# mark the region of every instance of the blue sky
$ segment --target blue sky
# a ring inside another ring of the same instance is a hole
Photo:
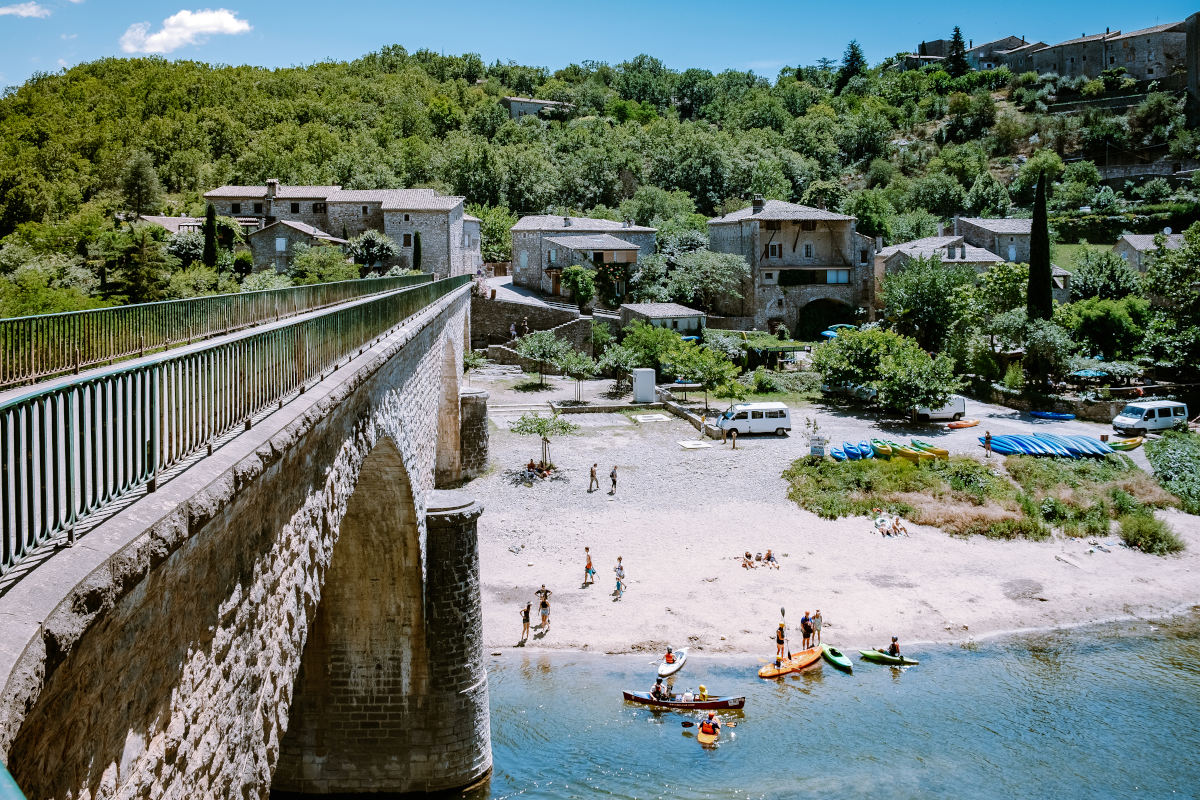
[[[457,0],[434,2],[367,0],[292,0],[283,3],[222,0],[215,4],[134,0],[0,0],[0,86],[19,84],[36,71],[49,71],[108,56],[155,52],[171,58],[274,67],[353,58],[392,43],[450,53],[479,52],[488,63],[498,58],[554,68],[588,59],[617,63],[644,51],[658,57],[674,68],[751,69],[772,78],[783,64],[812,63],[822,57],[839,58],[849,38],[858,38],[872,64],[898,51],[915,48],[917,41],[948,36],[953,25],[960,24],[966,37],[979,43],[1011,34],[1050,43],[1111,27],[1127,31],[1182,19],[1200,9],[1196,0],[1143,2],[1028,0],[960,4],[911,0],[904,2],[723,2],[671,0],[667,2],[540,0],[510,3]]]

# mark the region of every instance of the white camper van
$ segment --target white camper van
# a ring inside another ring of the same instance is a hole
[[[914,414],[919,421],[951,419],[956,421],[962,419],[965,414],[965,398],[959,395],[952,395],[946,405],[941,408],[932,410],[926,407],[916,407]]]
[[[748,433],[773,433],[782,436],[791,430],[790,409],[783,403],[777,402],[739,403],[722,414],[717,423],[718,429],[725,431],[735,431],[740,435]]]
[[[1141,435],[1149,431],[1158,431],[1172,428],[1178,425],[1186,425],[1188,418],[1188,412],[1186,404],[1174,401],[1159,400],[1155,401],[1139,401],[1126,405],[1113,421],[1113,428],[1119,433]]]

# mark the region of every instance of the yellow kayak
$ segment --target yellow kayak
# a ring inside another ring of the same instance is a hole
[[[1135,449],[1143,443],[1144,437],[1139,437],[1141,436],[1118,440],[1112,440],[1107,443],[1112,450],[1126,451]]]
[[[914,462],[933,460],[935,456],[929,453],[923,452],[908,446],[889,441],[888,444],[892,449],[892,455],[904,458]]]
[[[928,453],[938,458],[945,460],[949,458],[949,450],[941,448],[919,440],[911,440],[913,448],[919,451]]]

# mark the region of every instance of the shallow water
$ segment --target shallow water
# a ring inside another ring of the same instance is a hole
[[[971,647],[920,647],[906,652],[922,664],[902,670],[856,660],[852,676],[824,664],[774,682],[756,678],[757,661],[694,655],[674,682],[677,690],[704,682],[712,692],[747,696],[745,713],[722,714],[738,726],[723,731],[718,747],[705,749],[680,722],[699,716],[654,711],[622,702],[621,689],[649,689],[654,680],[648,657],[510,653],[489,659],[494,770],[490,784],[470,798],[781,798],[827,796],[859,797],[878,790],[894,797],[1200,797],[1200,618],[1164,626],[1118,626],[990,640]]]

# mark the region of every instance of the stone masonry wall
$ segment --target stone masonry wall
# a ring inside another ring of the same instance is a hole
[[[414,517],[426,569],[435,555],[426,539],[424,510],[432,489],[443,340],[463,336],[468,299],[464,288],[300,398],[297,411],[281,410],[244,435],[262,443],[199,487],[169,482],[110,521],[124,520],[141,532],[72,590],[41,627],[11,671],[0,699],[0,755],[30,798],[265,798],[277,765],[307,634],[322,600],[327,572],[338,547],[340,529],[366,457],[384,440],[393,442],[412,485]],[[485,684],[464,702],[473,714],[453,738],[446,734],[447,720],[424,715],[415,723],[430,740],[423,762],[413,761],[409,785],[375,786],[378,791],[410,791],[433,785],[463,785],[475,781],[490,768]],[[469,595],[474,577],[434,570],[430,579],[454,581],[452,585],[426,587],[435,614],[441,594]],[[96,547],[116,528],[105,523],[82,541]],[[206,472],[204,458],[179,480]],[[433,682],[459,679],[432,672]]]
[[[553,328],[579,318],[578,312],[536,304],[494,300],[476,295],[471,298],[471,348],[481,349],[493,344],[503,344],[510,341],[509,326],[515,323],[520,336],[522,327],[522,320],[527,318],[531,332]]]
[[[460,428],[460,443],[461,477],[468,480],[482,475],[487,469],[489,453],[489,434],[487,409],[488,393],[482,389],[468,388],[462,390],[460,394],[461,423]]]

